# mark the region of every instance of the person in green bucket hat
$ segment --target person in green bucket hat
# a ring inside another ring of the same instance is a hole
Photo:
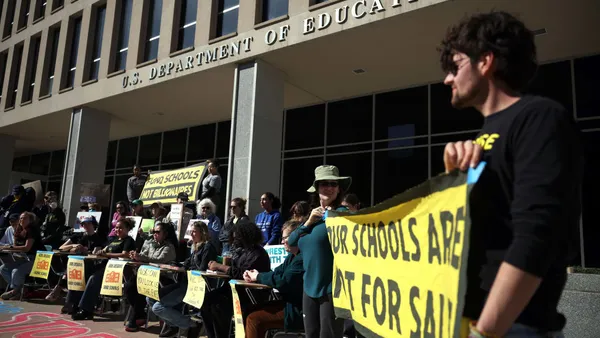
[[[327,210],[348,211],[346,207],[341,205],[344,195],[348,190],[352,182],[352,178],[347,176],[340,176],[338,168],[332,165],[322,165],[315,168],[315,178],[312,185],[307,191],[318,196],[319,206],[313,209],[307,221],[290,235],[288,239],[288,245],[294,247],[298,246],[304,257],[303,265],[305,270],[303,304],[304,322],[306,337],[342,337],[344,319],[336,319],[332,299],[332,283],[333,257],[325,225],[324,214]]]

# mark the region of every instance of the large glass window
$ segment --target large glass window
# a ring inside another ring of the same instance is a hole
[[[47,3],[48,0],[36,0],[34,11],[34,21],[44,17]]]
[[[428,134],[428,97],[427,86],[418,87],[379,94],[375,96],[375,139],[380,140],[384,140],[400,138],[408,138]]]
[[[574,61],[575,85],[576,92],[577,114],[578,117],[600,117],[600,95],[598,95],[598,87],[597,82],[600,77],[600,54],[598,55],[577,59]]]
[[[209,159],[215,156],[215,142],[216,124],[208,124],[190,128],[189,133],[187,156],[188,163],[201,160]]]
[[[124,70],[126,66],[126,62],[127,58],[131,20],[132,10],[132,0],[120,0],[120,22],[118,28],[118,41],[117,46],[115,63],[115,67],[114,71]]]
[[[310,195],[305,191],[312,185],[314,178],[314,169],[318,166],[323,164],[323,156],[318,157],[289,160],[283,161],[283,175],[284,177],[282,189],[282,206],[281,211],[284,215],[284,218],[290,217],[288,211],[295,202],[301,200],[308,201]],[[346,175],[342,168],[341,175]]]
[[[18,81],[20,73],[21,64],[23,53],[23,42],[14,47],[13,57],[12,59],[10,75],[8,86],[6,108],[11,108],[15,106],[16,99],[18,88]]]
[[[11,35],[13,26],[16,9],[16,1],[8,1],[7,4],[7,9],[6,16],[4,24],[2,38],[5,38]]]
[[[195,33],[196,27],[196,21],[198,0],[182,0],[181,4],[179,20],[179,26],[178,37],[177,50],[179,50],[194,46]]]
[[[600,151],[598,147],[600,143],[600,132],[588,132],[583,134],[583,138],[585,153],[585,162],[583,188],[582,194],[583,200],[583,230],[585,262],[587,267],[600,267],[600,250],[598,249],[597,240],[600,236],[600,227],[598,227],[596,213],[597,203],[596,197],[600,187],[600,180],[597,173],[600,172]]]
[[[161,145],[162,133],[155,133],[157,134],[145,135],[140,137],[140,143],[139,158],[138,163],[143,166],[155,165],[159,164],[160,160],[161,149]]]
[[[181,129],[179,130],[169,131],[164,133],[163,145],[162,150],[162,158],[161,162],[164,163],[185,162],[185,153],[187,134],[187,129]]]
[[[88,61],[90,65],[88,77],[88,80],[96,80],[98,79],[101,56],[102,45],[104,26],[106,11],[106,5],[95,8],[95,20],[93,40],[93,49]]]
[[[40,95],[43,96],[51,94],[52,90],[57,58],[58,48],[60,33],[60,25],[51,28],[48,35],[47,50],[47,55],[44,66],[46,70],[43,80],[44,81],[41,88]]]
[[[74,86],[76,69],[78,54],[80,35],[81,30],[82,16],[71,19],[70,27],[71,31],[71,39],[69,51],[68,55],[69,55],[67,67],[64,70],[64,86],[61,88],[69,88]]]
[[[421,147],[419,148],[414,148],[375,152],[375,166],[374,194],[375,204],[379,203],[421,183],[428,179],[428,147]]]
[[[289,150],[324,146],[325,116],[325,104],[295,109],[287,110],[285,120],[285,149]],[[306,137],[309,130],[310,137]]]
[[[7,71],[8,51],[3,51],[5,52],[0,53],[0,104],[2,101],[2,96],[4,80]]]
[[[20,156],[22,157],[17,157],[13,159],[13,165],[12,170],[18,172],[22,172],[27,173],[29,172],[30,160],[30,156]]]
[[[59,8],[64,6],[64,0],[53,0],[52,9],[53,11]]]
[[[144,51],[144,61],[152,60],[157,58],[158,54],[159,41],[160,37],[160,32],[162,9],[162,0],[150,0],[149,3],[147,21],[148,19],[147,28],[146,39]]]
[[[568,111],[572,111],[573,107],[572,98],[571,70],[569,61],[564,61],[541,65],[538,69],[536,75],[531,83],[527,92],[533,94],[544,96],[555,100],[562,104]]]
[[[225,121],[223,122],[219,122],[217,128],[218,128],[217,143],[216,153],[215,156],[219,158],[229,157],[230,134],[231,130],[231,121]]]
[[[19,30],[26,27],[29,15],[30,7],[30,1],[32,0],[23,0],[21,1],[21,5],[18,23],[17,30]]]
[[[262,0],[262,22],[277,18],[282,16],[288,14],[289,0]]]
[[[30,173],[41,175],[49,175],[51,152],[47,152],[45,153],[37,154],[31,156],[31,162]]]
[[[432,134],[457,132],[459,131],[478,130],[483,126],[483,118],[481,114],[473,108],[469,108],[460,110],[453,108],[451,104],[451,97],[452,95],[451,88],[441,83],[430,85],[431,91],[431,130]]]
[[[51,162],[49,174],[51,176],[59,176],[63,174],[66,150],[58,150],[58,151],[54,151],[52,154]]]
[[[352,183],[349,189],[348,193],[355,193],[359,198],[363,206],[369,206],[371,203],[371,172],[372,168],[371,164],[372,156],[372,152],[365,152],[365,153],[338,155],[327,155],[326,164],[334,165],[338,167],[341,176],[352,176]],[[314,173],[314,168],[311,170],[305,173]],[[314,175],[307,175],[312,177],[310,178],[314,179]]]
[[[373,96],[367,96],[329,103],[327,113],[327,146],[360,142],[372,141],[372,124]]]
[[[237,31],[238,20],[239,4],[239,0],[218,0],[217,14],[216,29],[216,37],[224,36],[233,33]]]
[[[26,70],[25,82],[23,88],[23,94],[22,101],[24,102],[31,101],[33,96],[35,85],[35,80],[38,61],[39,56],[39,52],[41,40],[41,36],[37,36],[32,38],[30,43],[28,60],[27,63],[28,66]]]
[[[135,165],[137,160],[138,144],[138,136],[130,138],[119,140],[118,152],[117,161],[117,168],[131,168]]]
[[[110,141],[108,144],[107,151],[106,170],[110,170],[115,169],[115,165],[117,148],[117,142],[119,141]]]

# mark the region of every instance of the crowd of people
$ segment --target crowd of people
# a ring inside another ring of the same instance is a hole
[[[464,319],[471,324],[464,326],[469,337],[561,337],[565,319],[556,309],[566,278],[566,267],[573,253],[580,210],[581,148],[571,115],[559,104],[549,99],[520,94],[535,73],[537,65],[533,35],[522,22],[504,11],[470,16],[449,30],[440,48],[442,67],[447,74],[444,83],[452,87],[452,105],[458,108],[475,107],[486,119],[479,139],[448,143],[443,156],[446,171],[467,170],[485,160],[487,167],[472,191],[470,208],[471,226]],[[55,192],[46,192],[44,206],[34,206],[35,195],[18,185],[1,201],[0,236],[2,245],[24,254],[24,259],[10,261],[4,254],[0,271],[8,287],[1,297],[6,300],[20,299],[36,251],[51,248],[83,254],[89,253],[110,258],[127,258],[139,262],[177,264],[188,270],[212,270],[236,279],[268,285],[280,291],[277,301],[267,294],[259,294],[253,306],[245,293],[240,293],[247,337],[264,337],[267,330],[276,329],[303,332],[308,337],[340,337],[351,334],[353,323],[335,317],[332,295],[333,256],[323,217],[328,210],[355,212],[361,207],[357,196],[349,194],[352,178],[340,175],[338,168],[330,165],[317,166],[308,200],[293,203],[288,221],[283,219],[280,200],[270,191],[261,195],[260,204],[263,210],[252,222],[246,213],[246,200],[238,196],[229,201],[229,216],[223,223],[215,213],[221,186],[217,161],[211,159],[195,211],[188,207],[189,195],[180,193],[176,203],[184,204],[182,225],[192,220],[191,241],[178,241],[171,212],[158,202],[146,209],[138,197],[146,179],[138,165],[128,183],[128,202],[119,202],[107,230],[101,228],[92,216],[81,221],[84,233],[74,235],[66,223]],[[228,337],[233,311],[232,294],[228,284],[212,284],[199,311],[181,312],[188,282],[186,273],[178,276],[178,282],[167,276],[161,276],[160,302],[138,295],[134,268],[126,267],[124,293],[133,310],[124,329],[134,332],[146,321],[146,307],[168,326],[159,337],[175,337],[180,329],[189,336],[197,336],[201,326],[192,317],[199,318],[209,337]],[[93,319],[106,261],[105,262],[86,264],[85,272],[87,280],[85,291],[68,291],[63,311],[77,320]],[[147,234],[140,232],[135,241],[129,234],[133,224],[126,217],[132,215],[155,219],[154,229]],[[271,272],[269,255],[263,246],[282,243],[289,254],[283,263]],[[56,280],[56,286],[46,299],[57,300],[65,286],[65,280]],[[89,204],[87,210],[100,210],[99,206]],[[496,135],[490,143],[486,138]]]

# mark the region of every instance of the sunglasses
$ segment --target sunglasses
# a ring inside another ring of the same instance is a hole
[[[152,234],[152,235],[161,233],[161,231],[158,231],[152,230],[151,229],[150,234]]]
[[[339,185],[337,181],[320,181],[319,184],[320,187],[338,187]]]
[[[235,205],[231,205],[230,208],[231,209],[237,208],[237,206]]]
[[[200,209],[204,210],[208,210],[211,208],[207,207],[203,207]]]

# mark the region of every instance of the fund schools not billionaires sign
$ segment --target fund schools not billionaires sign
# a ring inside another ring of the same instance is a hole
[[[479,170],[469,175],[458,173],[436,177],[381,204],[354,214],[327,212],[326,225],[334,256],[333,283],[333,299],[336,315],[342,318],[353,319],[359,332],[368,337],[438,337],[443,338],[460,337],[461,321],[466,285],[466,272],[470,225],[468,206],[468,196],[472,183],[476,182]]]
[[[201,185],[201,181],[205,173],[206,163],[202,163],[195,165],[170,171],[152,172],[145,183],[140,199],[145,202],[143,203],[148,205],[155,202],[160,202],[164,204],[172,204],[176,203],[177,195],[182,192],[187,193],[190,199],[195,200],[198,194],[199,189]]]

